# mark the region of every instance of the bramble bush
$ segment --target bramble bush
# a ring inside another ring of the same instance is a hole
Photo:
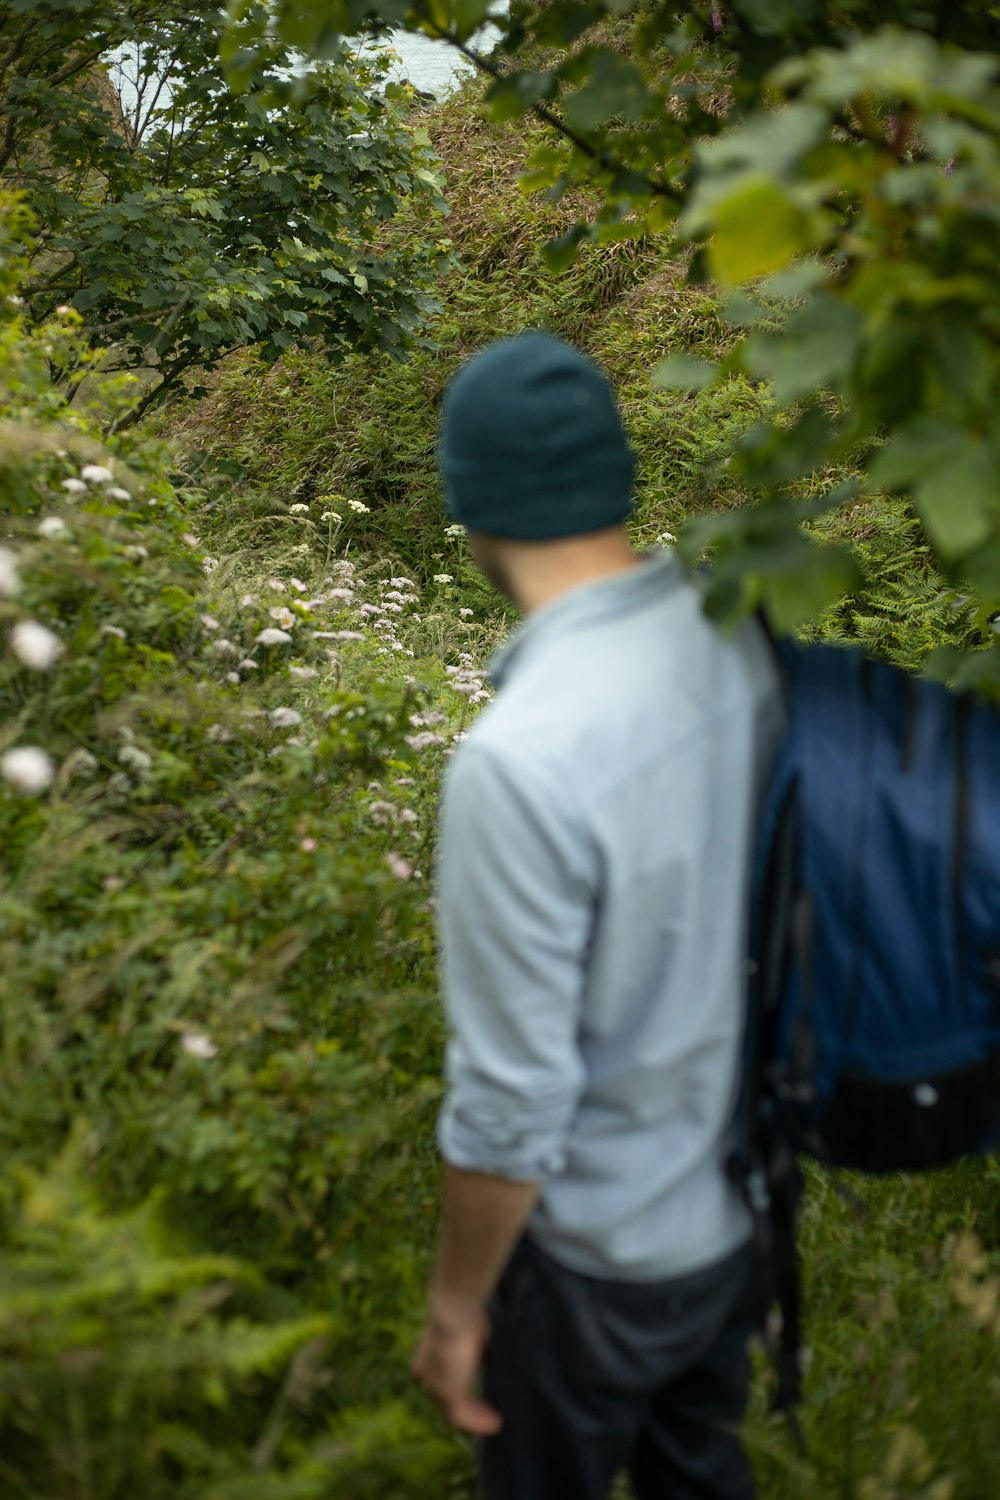
[[[296,539],[270,549],[266,569],[208,555],[196,535],[198,497],[171,485],[166,447],[134,434],[99,440],[108,410],[131,397],[118,381],[94,376],[86,407],[53,405],[46,369],[51,347],[79,351],[85,336],[71,313],[29,329],[15,291],[26,221],[18,204],[7,204],[0,306],[0,634],[0,837],[5,853],[0,894],[0,1128],[7,1171],[0,1192],[0,1485],[20,1495],[109,1500],[116,1496],[291,1497],[412,1494],[412,1484],[453,1466],[459,1451],[411,1407],[405,1372],[435,1200],[430,1132],[437,1089],[439,1037],[429,926],[429,864],[436,772],[484,687],[467,648],[476,627],[454,625],[452,667],[417,656],[407,634],[432,627],[410,582],[386,560],[341,557],[353,511],[314,522],[278,500],[272,510]]]

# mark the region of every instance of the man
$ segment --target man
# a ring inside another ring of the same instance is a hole
[[[723,1167],[742,1026],[748,868],[757,792],[779,727],[778,691],[767,649],[753,626],[727,638],[704,618],[697,589],[669,554],[637,555],[623,526],[631,506],[633,461],[605,378],[581,353],[541,332],[495,343],[460,370],[446,397],[440,454],[450,514],[465,525],[474,559],[527,617],[492,667],[499,694],[457,752],[445,790],[439,856],[440,929],[451,1036],[440,1144],[447,1164],[445,1217],[415,1374],[455,1426],[478,1435],[486,1500],[601,1500],[627,1465],[637,1500],[747,1500],[753,1480],[737,1434],[746,1401],[750,1218]]]

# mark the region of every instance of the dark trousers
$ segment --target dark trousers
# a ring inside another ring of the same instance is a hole
[[[738,1434],[747,1395],[752,1262],[750,1247],[694,1275],[668,1281],[638,1284],[597,1279],[568,1270],[527,1239],[521,1242],[501,1280],[490,1311],[492,1330],[484,1361],[483,1394],[503,1415],[503,1431],[480,1445],[480,1468],[484,1500],[605,1500],[619,1470],[628,1468],[636,1500],[752,1500],[754,1480]]]

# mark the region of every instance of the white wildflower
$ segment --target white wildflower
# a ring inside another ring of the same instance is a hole
[[[222,724],[214,723],[207,727],[206,736],[209,741],[215,743],[224,743],[231,740],[232,736],[230,730]]]
[[[275,578],[268,579],[268,587],[273,590],[280,592],[284,590],[285,586],[282,580]]]
[[[190,547],[195,547],[200,545],[198,538],[192,533],[187,532],[182,534],[182,540]]]
[[[404,741],[412,750],[419,752],[430,747],[445,744],[444,736],[432,732],[426,731],[404,737]]]
[[[393,577],[388,580],[388,587],[395,589],[404,589],[411,590],[415,588],[413,581],[405,577]]]
[[[247,657],[237,663],[237,670],[242,671],[253,670],[257,670],[259,665],[257,661],[251,657]]]
[[[351,510],[358,514],[370,513],[370,507],[358,500],[354,499],[347,499],[346,504]]]
[[[109,779],[106,785],[106,789],[109,795],[116,797],[128,796],[133,789],[131,779],[123,772],[116,772]]]
[[[203,570],[207,575],[211,575],[219,566],[218,559],[210,556],[205,556],[202,561]],[[150,501],[150,505],[156,502]]]
[[[433,582],[442,585],[446,585],[453,582],[453,576],[446,573],[441,573],[433,576]]]
[[[87,493],[87,486],[81,479],[73,478],[69,478],[62,482],[61,487],[69,496],[79,496]]]
[[[446,719],[446,715],[438,711],[428,711],[411,715],[409,721],[411,726],[415,728],[427,728],[442,724]]]
[[[7,750],[0,758],[0,775],[20,791],[30,794],[39,794],[51,786],[55,773],[55,766],[50,756],[42,749],[32,746],[23,746]]]
[[[255,605],[256,599],[254,595],[246,592],[240,599],[240,608],[249,608]]]
[[[133,497],[129,491],[119,486],[113,486],[107,490],[107,496],[112,499],[121,503],[126,503],[131,501]]]
[[[132,561],[142,561],[148,559],[149,555],[148,549],[144,546],[140,544],[132,544],[124,548],[124,553],[127,558]]]
[[[285,706],[280,706],[270,712],[269,717],[273,725],[278,728],[288,728],[298,726],[302,721],[302,717],[297,711]]]
[[[363,633],[349,630],[342,630],[340,631],[323,633],[324,638],[342,641],[359,641],[364,639]],[[314,636],[318,638],[320,634],[319,632],[313,632]]]
[[[152,757],[145,751],[133,744],[126,744],[120,750],[117,757],[119,763],[140,776],[149,772],[153,765]]]
[[[123,628],[110,624],[106,624],[101,627],[101,635],[109,636],[123,641],[127,639],[127,633]]]
[[[293,665],[288,668],[288,674],[294,678],[302,681],[316,679],[319,674],[315,669],[305,666]]]
[[[92,753],[81,747],[71,753],[66,763],[66,768],[74,775],[91,775],[98,769],[98,760]]]
[[[112,471],[106,467],[95,464],[88,464],[83,466],[80,472],[80,478],[87,484],[103,485],[112,483],[114,477]]]
[[[14,597],[20,590],[21,585],[16,556],[10,549],[0,546],[0,597]]]
[[[34,621],[19,621],[11,632],[11,647],[22,664],[34,670],[45,671],[51,669],[65,649],[61,640],[48,628]]]
[[[289,581],[290,587],[300,594],[307,592],[307,585],[302,581],[296,577],[293,576]]]
[[[225,638],[220,638],[210,642],[208,648],[215,654],[232,657],[239,655],[239,650],[231,641]]]
[[[657,544],[666,545],[671,545],[676,543],[677,538],[671,531],[664,531],[656,537]]]
[[[231,671],[227,673],[226,672],[224,680],[231,685],[238,685],[241,681],[240,675],[235,671]]]
[[[296,617],[292,611],[285,606],[281,605],[270,608],[268,612],[269,616],[283,629],[290,629],[294,627],[296,621]]]
[[[201,623],[204,628],[209,631],[215,631],[221,628],[218,620],[213,616],[209,614],[201,615]]]
[[[181,1038],[181,1047],[186,1054],[200,1060],[209,1060],[217,1056],[218,1048],[205,1033],[197,1031],[185,1031]]]
[[[392,874],[401,881],[409,880],[413,873],[413,867],[396,852],[390,852],[386,857],[386,862]]]
[[[53,539],[64,536],[67,532],[66,524],[60,517],[54,516],[42,518],[37,527],[38,534],[46,539]]]
[[[309,510],[309,505],[302,503],[296,503],[289,506],[289,514],[307,514]]]
[[[452,523],[443,530],[446,536],[458,537],[466,535],[466,527],[461,523]]]
[[[267,646],[290,643],[293,637],[285,630],[269,627],[259,632],[255,639],[255,644]]]
[[[470,607],[463,607],[458,610],[460,616],[464,618],[472,617],[474,612]]]
[[[342,517],[338,513],[331,511],[326,511],[321,514],[320,519],[329,522],[334,522],[340,524],[342,521]]]
[[[355,597],[355,590],[345,587],[335,587],[326,595],[327,599],[336,601],[349,602]],[[361,606],[363,612],[370,610],[373,606],[366,606]]]

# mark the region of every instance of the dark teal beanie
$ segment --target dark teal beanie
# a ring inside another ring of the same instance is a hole
[[[558,337],[534,330],[493,344],[467,362],[452,380],[445,395],[439,452],[448,512],[468,529],[510,539],[544,540],[590,532],[621,522],[630,512],[634,462],[607,380],[592,361]]]

